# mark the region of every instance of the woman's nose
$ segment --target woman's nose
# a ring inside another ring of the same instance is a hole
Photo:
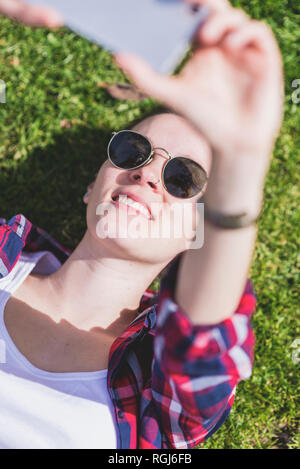
[[[136,183],[148,185],[155,190],[159,187],[160,183],[162,169],[162,165],[156,162],[152,161],[149,164],[133,170],[129,171],[129,176],[130,180]]]

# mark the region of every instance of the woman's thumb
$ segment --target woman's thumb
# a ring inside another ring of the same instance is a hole
[[[134,55],[126,53],[121,53],[116,55],[115,56],[115,62],[128,76],[141,91],[147,95],[152,97],[162,102],[167,105],[172,105],[173,100],[172,97],[176,97],[177,84],[174,78],[166,75],[161,75],[154,71],[145,61]]]

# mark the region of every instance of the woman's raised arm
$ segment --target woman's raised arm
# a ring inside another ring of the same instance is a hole
[[[225,0],[199,0],[198,4],[204,4],[211,9],[211,14],[205,24],[197,33],[194,54],[177,77],[160,76],[140,59],[126,54],[118,55],[115,60],[135,82],[142,91],[153,96],[192,122],[207,139],[213,150],[213,166],[204,200],[206,207],[225,216],[246,213],[249,219],[255,220],[261,209],[264,183],[274,143],[282,121],[283,84],[281,58],[277,44],[271,31],[264,23],[250,20],[242,11],[235,9]],[[204,243],[202,249],[186,251],[180,265],[176,291],[176,301],[196,325],[215,324],[229,317],[235,312],[244,289],[251,260],[257,231],[255,223],[241,229],[223,229],[206,221]]]

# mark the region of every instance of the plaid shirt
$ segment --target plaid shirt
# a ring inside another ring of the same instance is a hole
[[[177,272],[182,253],[171,262],[167,273],[162,281],[158,295],[148,289],[141,298],[139,315],[115,341],[110,350],[107,384],[114,407],[118,431],[118,448],[129,449],[141,448],[146,449],[183,449],[192,448],[208,438],[218,429],[228,416],[233,403],[237,383],[251,375],[253,357],[254,337],[250,322],[256,302],[251,283],[248,279],[237,310],[232,316],[217,325],[209,326],[194,325],[176,303],[174,297]],[[22,251],[50,251],[63,263],[71,253],[44,231],[33,225],[22,215],[17,215],[9,221],[0,218],[0,278],[6,276],[16,264]]]

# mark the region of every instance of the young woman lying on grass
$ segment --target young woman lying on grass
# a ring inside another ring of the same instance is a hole
[[[274,37],[266,25],[252,20],[224,0],[205,0],[197,2],[209,6],[211,14],[196,36],[194,54],[177,77],[159,76],[138,58],[126,55],[116,57],[117,62],[143,92],[157,98],[175,113],[151,116],[129,132],[116,133],[108,147],[108,156],[84,198],[87,208],[87,232],[71,254],[21,214],[6,222],[3,218],[0,230],[0,336],[7,355],[0,365],[0,448],[191,448],[211,436],[226,419],[232,406],[238,381],[251,375],[254,340],[250,320],[256,306],[251,283],[247,278],[257,231],[255,222],[261,210],[264,181],[273,147],[282,120],[282,70],[280,56]],[[181,236],[157,237],[122,237],[121,233],[137,220],[142,230],[147,227],[173,230],[180,226],[180,217],[168,217],[169,211],[175,204],[180,213],[186,210],[185,226]],[[2,12],[27,22],[57,26],[60,20],[48,21],[44,10],[27,10],[17,1],[0,2]],[[198,203],[201,197],[205,203],[204,244],[201,249],[191,249]],[[146,288],[167,265],[167,270],[157,296]],[[115,236],[103,237],[100,227],[102,220],[115,229]],[[105,215],[98,212],[107,203]]]

